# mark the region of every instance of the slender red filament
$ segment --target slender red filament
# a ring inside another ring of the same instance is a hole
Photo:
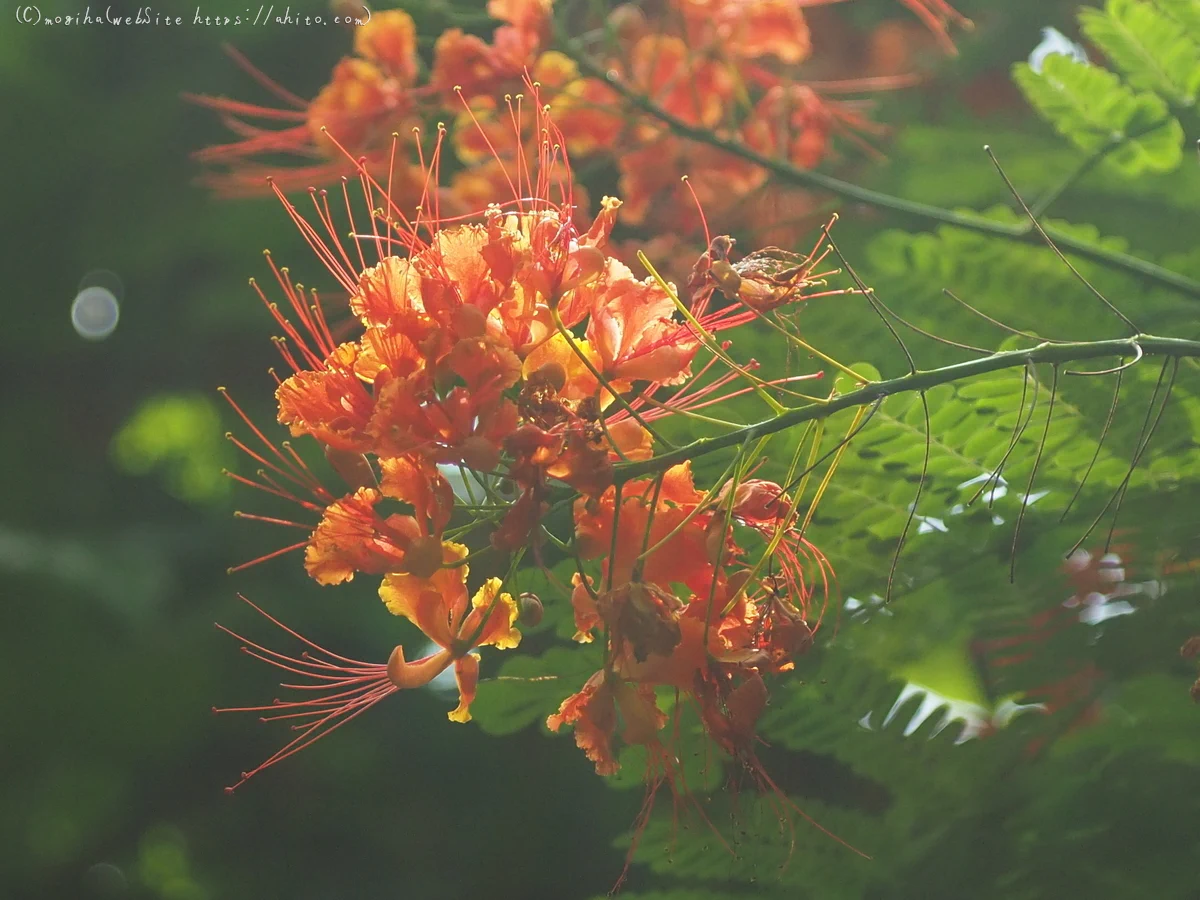
[[[216,627],[241,642],[243,651],[252,657],[305,680],[305,683],[281,683],[281,687],[292,691],[311,692],[312,697],[302,693],[300,699],[276,699],[270,704],[244,707],[214,708],[214,713],[235,712],[256,712],[270,715],[260,715],[260,721],[294,720],[290,727],[299,734],[253,769],[241,773],[241,778],[225,790],[230,794],[252,777],[311,745],[361,714],[398,689],[388,679],[386,665],[362,662],[338,655],[319,646],[286,626],[239,593],[239,598],[272,623],[308,648],[293,656],[266,648],[217,623]]]

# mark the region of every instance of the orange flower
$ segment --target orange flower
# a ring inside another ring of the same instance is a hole
[[[622,487],[620,514],[616,514],[616,488],[610,488],[598,499],[578,499],[575,505],[576,539],[581,558],[586,559],[602,558],[606,582],[620,588],[633,580],[634,570],[643,551],[653,548],[643,561],[641,581],[669,590],[672,584],[681,583],[707,596],[712,580],[713,567],[708,560],[705,535],[710,514],[696,512],[705,495],[694,488],[689,461],[670,468],[663,476],[657,495],[652,481],[630,481]]]
[[[369,448],[370,444],[366,431],[374,410],[374,400],[355,371],[360,349],[356,344],[348,343],[337,347],[318,370],[298,372],[279,385],[276,394],[279,405],[279,422],[289,426],[293,436],[309,434],[326,444],[341,450],[359,452]]]
[[[451,485],[437,468],[421,457],[389,457],[380,459],[379,465],[381,470],[380,491],[386,496],[407,503],[412,506],[422,534],[440,536],[444,528],[449,522],[453,512],[454,494]]]
[[[519,612],[517,604],[509,594],[500,592],[501,579],[489,578],[468,601],[467,582],[468,566],[463,563],[468,553],[466,546],[445,541],[443,547],[443,566],[430,577],[396,574],[386,576],[379,594],[392,613],[406,617],[442,649],[421,660],[406,662],[402,646],[396,647],[388,663],[388,674],[392,683],[401,689],[422,686],[453,664],[460,694],[459,706],[447,715],[454,722],[470,722],[469,706],[475,696],[478,677],[478,657],[469,651],[482,646],[495,646],[498,650],[517,647],[521,636],[515,625]]]
[[[421,529],[413,517],[394,514],[384,519],[374,509],[381,499],[379,491],[369,488],[360,488],[355,493],[330,504],[310,540],[305,553],[305,566],[310,576],[323,586],[352,580],[356,571],[372,574],[404,570],[406,551],[414,540],[421,536]]]
[[[685,20],[693,46],[712,47],[726,55],[749,59],[771,55],[784,63],[795,64],[805,60],[811,51],[810,35],[799,4],[785,0],[676,0]]]
[[[597,775],[614,775],[620,769],[613,750],[613,738],[620,723],[623,742],[633,745],[655,743],[657,732],[665,726],[668,718],[658,708],[653,689],[646,685],[633,686],[603,670],[594,674],[580,691],[564,700],[558,712],[548,717],[546,724],[551,731],[558,732],[563,725],[573,725],[576,743],[595,764]]]
[[[712,126],[720,122],[733,95],[733,82],[726,67],[717,62],[700,58],[690,50],[682,38],[667,34],[650,34],[638,40],[631,53],[630,67],[633,85],[641,92],[652,98],[666,111],[690,124]]]
[[[388,10],[373,15],[368,23],[356,29],[354,49],[359,58],[345,57],[334,67],[333,78],[309,105],[307,121],[317,149],[331,149],[321,136],[321,130],[326,127],[343,146],[356,150],[368,148],[382,137],[399,128],[412,113],[415,105],[411,92],[417,73],[415,27],[410,15],[400,10]]]
[[[611,380],[619,383],[641,380],[665,384],[679,384],[691,377],[690,364],[699,349],[699,342],[688,326],[674,320],[676,309],[673,300],[652,277],[638,282],[627,267],[615,260],[610,260],[607,275],[607,288],[592,307],[587,329],[587,338],[602,362],[601,371]]]
[[[534,63],[537,52],[545,40],[551,4],[542,0],[489,0],[488,15],[507,23],[497,28],[491,44],[476,36],[467,34],[456,28],[443,31],[435,44],[431,81],[447,103],[454,104],[457,92],[470,99],[479,94],[498,95],[510,89]]]
[[[220,112],[241,139],[230,144],[209,148],[196,155],[204,161],[233,166],[233,171],[211,176],[209,180],[224,192],[238,193],[262,191],[271,175],[287,186],[306,186],[314,181],[326,182],[353,171],[356,163],[334,152],[330,161],[289,169],[249,162],[258,157],[286,154],[305,159],[329,157],[335,149],[324,133],[325,128],[342,146],[365,155],[391,172],[395,195],[421,196],[420,170],[403,160],[395,161],[376,152],[393,131],[407,131],[422,120],[420,106],[430,97],[430,89],[417,86],[418,63],[413,19],[400,9],[376,12],[367,23],[355,29],[354,53],[335,64],[330,80],[311,102],[306,102],[261,73],[235,51],[230,51],[236,62],[289,108],[280,109],[216,97],[192,96],[188,99]],[[264,128],[255,121],[297,123],[281,129]]]
[[[411,17],[403,10],[385,10],[373,14],[366,24],[355,29],[354,51],[363,58],[375,62],[405,86],[416,83],[418,68],[415,25]]]
[[[727,219],[767,181],[767,174],[761,167],[726,152],[665,133],[622,155],[617,161],[622,195],[626,200],[626,218],[636,224],[647,223],[687,234],[702,231],[703,221],[697,212],[697,204],[714,218]],[[686,175],[691,188],[680,181]]]
[[[743,135],[748,146],[764,155],[785,157],[801,168],[813,168],[826,156],[835,120],[830,108],[813,89],[805,85],[777,85],[766,92],[756,105],[749,118],[743,126]]]

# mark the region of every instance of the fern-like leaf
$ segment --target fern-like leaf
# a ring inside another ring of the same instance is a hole
[[[1186,28],[1190,34],[1200,34],[1200,0],[1153,0],[1156,6]]]
[[[1166,102],[1154,93],[1133,91],[1114,74],[1096,66],[1078,62],[1063,55],[1051,55],[1043,62],[1042,72],[1035,72],[1026,62],[1014,65],[1014,78],[1032,105],[1062,134],[1084,151],[1095,153],[1112,144],[1120,144],[1106,158],[1127,177],[1149,172],[1172,172],[1182,161],[1183,130],[1178,121],[1169,115]]]
[[[1175,106],[1192,107],[1200,86],[1200,46],[1190,37],[1184,27],[1143,0],[1108,0],[1104,10],[1090,8],[1080,11],[1080,21],[1084,34],[1101,48],[1134,87],[1157,92]]]

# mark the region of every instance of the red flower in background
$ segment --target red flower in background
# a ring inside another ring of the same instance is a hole
[[[580,45],[562,45],[555,36],[552,4],[546,0],[490,0],[487,13],[500,23],[489,39],[453,27],[438,36],[426,67],[417,51],[412,19],[400,10],[381,11],[356,31],[353,52],[338,63],[328,84],[309,103],[284,90],[235,53],[235,59],[285,106],[277,108],[212,97],[191,98],[219,112],[240,140],[199,152],[199,158],[222,169],[209,177],[221,191],[239,193],[260,189],[270,168],[263,159],[280,154],[307,161],[298,167],[277,167],[273,173],[284,190],[356,174],[360,160],[376,178],[391,178],[391,195],[408,206],[425,194],[422,159],[392,152],[391,136],[441,118],[452,123],[449,136],[459,167],[440,194],[447,212],[471,214],[508,188],[506,177],[540,155],[537,111],[521,106],[526,79],[539,85],[539,102],[549,104],[560,136],[576,159],[593,158],[618,167],[628,223],[678,230],[683,222],[694,223],[692,196],[678,184],[684,174],[711,215],[750,230],[770,226],[777,195],[764,190],[768,173],[736,154],[678,136],[663,121],[629,106],[605,81],[581,75],[576,60],[562,52],[581,53]],[[866,117],[861,101],[837,99],[836,95],[912,84],[901,72],[909,63],[902,47],[878,78],[837,75],[820,83],[803,81],[795,70],[819,49],[803,10],[835,0],[671,0],[650,15],[629,4],[609,12],[604,32],[614,39],[586,48],[593,62],[667,114],[687,124],[711,129],[717,137],[808,169],[837,158],[836,138],[875,154],[868,140],[883,131]],[[942,0],[902,0],[952,52],[947,29],[970,24]],[[814,208],[808,193],[788,190],[790,215],[802,218]],[[590,204],[579,187],[573,204],[584,212]],[[496,140],[513,132],[514,120],[522,141]],[[335,152],[326,130],[348,154]]]

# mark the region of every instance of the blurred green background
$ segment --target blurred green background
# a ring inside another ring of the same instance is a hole
[[[222,435],[236,423],[214,389],[225,384],[259,422],[271,422],[271,322],[245,281],[270,275],[259,251],[267,247],[304,280],[321,286],[323,273],[274,199],[219,201],[199,186],[190,151],[227,138],[212,114],[182,102],[182,91],[253,97],[253,87],[220,51],[227,40],[300,96],[312,96],[351,41],[341,28],[76,28],[20,25],[10,13],[0,25],[0,99],[4,113],[4,289],[0,549],[0,897],[161,899],[591,898],[615,882],[641,793],[609,789],[567,738],[549,739],[536,726],[498,737],[445,721],[446,698],[425,692],[390,702],[229,797],[221,789],[280,744],[280,733],[244,717],[213,718],[210,707],[268,700],[273,677],[211,623],[261,635],[264,626],[234,596],[239,590],[342,654],[383,660],[398,637],[368,578],[332,594],[306,580],[292,558],[227,577],[225,568],[278,546],[268,528],[232,519],[233,509],[254,504],[218,471],[244,465]],[[864,862],[802,829],[793,859],[825,857],[824,880],[806,885],[810,896],[1200,897],[1200,712],[1186,701],[1191,674],[1177,646],[1199,628],[1194,581],[1183,577],[1172,608],[1148,612],[1115,643],[1087,639],[1138,676],[1076,756],[1023,761],[1014,783],[972,756],[971,742],[950,748],[956,788],[941,793],[921,783],[944,763],[898,765],[885,779],[904,779],[927,806],[906,828],[867,834],[872,854],[896,844],[913,850],[882,879],[861,875]],[[975,148],[990,139],[1027,189],[1047,187],[1077,160],[1010,88],[1007,67],[1029,53],[1047,24],[1071,31],[1076,3],[960,3],[980,24],[924,88],[884,99],[878,116],[899,126],[887,163],[863,174],[874,184],[923,201],[984,208],[1007,198]],[[984,701],[987,687],[969,664],[961,608],[897,604],[888,615],[845,615],[848,640],[889,684],[909,677],[963,699]],[[1124,188],[1100,172],[1064,203],[1062,215],[1130,236],[1135,250],[1160,259],[1192,250],[1195,229],[1172,224],[1200,195],[1194,170],[1168,191],[1152,179]],[[709,869],[681,849],[673,874],[636,867],[626,890],[678,897],[797,895],[764,876],[753,882],[731,868],[714,844]],[[780,755],[781,781],[800,798],[873,816],[881,794],[820,748]],[[875,211],[846,209],[843,245],[882,293],[919,290],[931,297],[957,273],[895,266],[877,238],[892,223]],[[1185,483],[1166,509],[1153,490],[1131,499],[1124,523],[1139,531],[1144,561],[1164,546],[1186,561],[1196,554],[1195,488]],[[915,550],[914,577],[969,571],[982,601],[1008,576],[1003,539]],[[120,323],[107,339],[87,342],[71,328],[70,306],[81,286],[100,280],[120,294]],[[1069,592],[1057,568],[1063,546],[1033,516],[1026,577],[1050,598]],[[1041,255],[1016,259],[1040,290],[1047,325],[1084,320],[1053,308],[1065,278]],[[887,574],[888,553],[839,559],[860,610]],[[1020,279],[1007,259],[982,260],[969,276],[978,293],[1004,290]],[[1194,307],[1146,298],[1158,329],[1195,336]],[[827,310],[812,322],[828,348],[864,354],[856,333]],[[906,13],[888,0],[861,0],[842,12],[863,25]],[[825,659],[813,683],[831,682],[841,670]],[[959,822],[938,840],[920,822]],[[196,4],[162,2],[154,8],[190,16]],[[1148,728],[1136,711],[1157,710]],[[838,833],[861,844],[852,824]]]

